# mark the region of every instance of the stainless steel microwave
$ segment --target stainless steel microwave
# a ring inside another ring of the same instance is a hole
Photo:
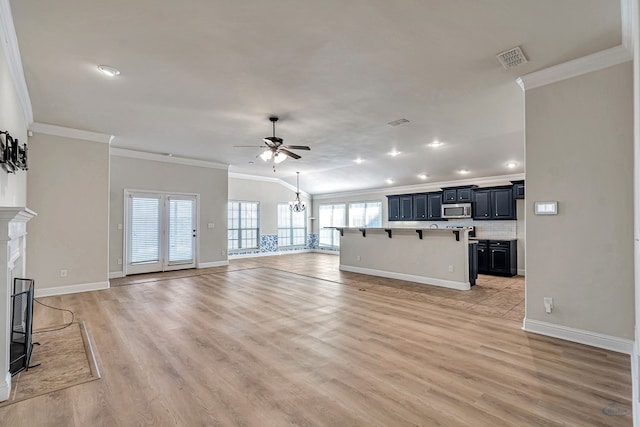
[[[471,203],[460,203],[458,204],[442,204],[441,210],[443,219],[448,219],[471,218]]]

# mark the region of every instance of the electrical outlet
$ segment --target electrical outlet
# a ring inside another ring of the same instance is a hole
[[[553,308],[553,298],[549,297],[544,297],[543,302],[544,302],[545,312],[548,314],[552,312]]]
[[[357,261],[361,261],[361,257],[359,254],[357,257]]]
[[[61,269],[60,272],[60,277],[67,277],[68,273],[67,269]]]
[[[450,272],[454,272],[454,267],[453,265],[449,265],[448,267],[448,271]]]
[[[225,256],[226,255],[226,251],[224,250],[221,251],[221,256]]]
[[[118,265],[122,265],[123,263],[123,262],[122,258],[118,258],[117,263]]]

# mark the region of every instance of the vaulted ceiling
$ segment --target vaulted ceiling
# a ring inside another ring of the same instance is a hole
[[[35,121],[114,135],[112,146],[225,163],[235,172],[278,177],[295,184],[295,171],[301,171],[301,188],[314,194],[422,183],[419,174],[428,174],[428,183],[461,179],[458,170],[468,169],[468,178],[524,172],[524,94],[515,82],[516,77],[621,44],[621,7],[615,0],[327,0],[314,2],[287,0],[110,0],[69,0],[62,2],[31,0],[12,0],[11,5]],[[262,138],[271,135],[270,115],[281,116],[275,132],[287,144],[311,146],[299,160],[288,159],[276,167],[256,157],[262,150],[234,145],[262,145]],[[530,62],[507,71],[501,66],[494,55],[520,45]],[[100,63],[117,67],[122,75],[111,79],[97,72]],[[410,122],[397,126],[387,124],[402,117]],[[445,143],[439,148],[428,147],[435,139]],[[518,163],[513,170],[504,166],[510,161]]]

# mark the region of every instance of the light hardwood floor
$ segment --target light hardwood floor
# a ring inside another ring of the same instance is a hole
[[[228,267],[143,276],[114,281],[121,285],[104,291],[45,298],[47,303],[73,309],[80,320],[85,320],[93,337],[103,379],[0,408],[0,425],[12,426],[246,425],[251,426],[312,425],[375,425],[394,426],[411,425],[478,426],[549,425],[602,426],[631,425],[629,356],[523,332],[520,322],[504,315],[518,307],[518,282],[483,277],[485,287],[464,293],[338,271],[335,255],[300,254],[236,261]],[[62,322],[57,315],[38,310],[35,317],[40,326]],[[470,310],[490,298],[499,311]]]

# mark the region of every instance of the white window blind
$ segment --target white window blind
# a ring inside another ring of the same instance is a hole
[[[193,240],[194,226],[193,222],[194,216],[194,204],[193,200],[176,199],[169,199],[169,262],[173,263],[180,262],[189,262],[193,260]]]
[[[354,202],[349,204],[348,214],[350,227],[382,227],[382,202]]]
[[[130,222],[131,230],[130,259],[132,264],[136,263],[155,262],[159,261],[159,247],[160,231],[159,206],[160,202],[159,198],[132,197],[131,204],[131,218]]]
[[[232,250],[252,248],[258,248],[259,222],[259,202],[248,202],[230,201],[228,204],[228,250]]]
[[[345,219],[346,207],[344,203],[340,204],[323,204],[319,206],[319,224],[320,230],[319,243],[321,246],[332,247],[339,247],[340,243],[339,233],[337,230],[324,227],[344,227],[346,221]]]
[[[297,246],[304,246],[306,243],[306,211],[300,212],[293,212],[290,208],[288,204],[278,204],[278,247]]]

